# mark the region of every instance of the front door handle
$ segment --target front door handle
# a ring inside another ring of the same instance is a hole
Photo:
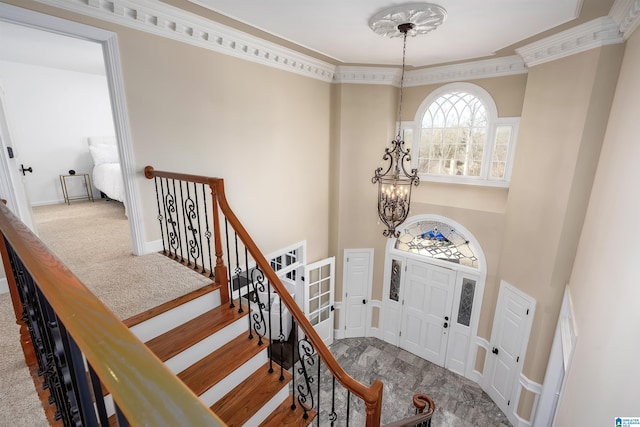
[[[362,302],[364,304],[366,304],[366,299],[363,299]]]
[[[23,176],[26,176],[26,172],[34,173],[32,167],[24,168],[24,166],[22,163],[21,166],[20,171],[22,172]]]
[[[448,328],[448,322],[445,322],[443,326],[444,326],[445,329]]]
[[[492,349],[492,353],[497,355],[499,352],[499,350],[495,347]]]

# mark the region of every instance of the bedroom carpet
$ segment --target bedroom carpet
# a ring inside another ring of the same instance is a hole
[[[120,318],[124,319],[208,284],[207,279],[158,254],[151,254],[137,257],[132,254],[128,223],[122,202],[98,200],[94,202],[74,202],[70,205],[62,204],[37,207],[33,209],[34,222],[40,238],[81,281]],[[48,424],[36,393],[19,344],[19,328],[16,324],[9,294],[0,294],[0,402],[0,426],[11,426],[40,427]]]

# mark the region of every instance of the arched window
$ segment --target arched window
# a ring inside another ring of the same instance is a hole
[[[451,262],[475,268],[478,269],[478,258],[472,243],[465,236],[450,225],[440,221],[434,220],[424,220],[415,222],[406,226],[401,235],[396,239],[395,249],[418,254],[432,258]]]
[[[478,86],[467,83],[453,83],[442,87],[428,96],[418,110],[415,121],[410,125],[405,123],[403,127],[405,131],[405,141],[412,141],[413,167],[417,168],[421,179],[427,180],[498,186],[508,186],[518,126],[519,118],[498,118],[494,101],[486,91]]]

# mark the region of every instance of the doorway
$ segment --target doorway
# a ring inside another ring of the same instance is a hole
[[[115,33],[31,11],[7,4],[0,4],[0,21],[29,28],[35,31],[67,36],[76,39],[81,39],[91,43],[96,43],[101,46],[102,52],[103,67],[106,71],[109,101],[113,114],[113,125],[120,155],[120,160],[123,172],[125,200],[133,251],[134,255],[140,255],[153,251],[152,247],[147,249],[142,234],[142,223],[139,205],[138,191],[134,181],[135,170],[131,145],[128,119],[124,102],[124,88],[121,74],[117,42]],[[24,188],[14,179],[8,187],[8,200],[26,200]],[[8,151],[4,149],[0,153],[0,159],[3,164],[11,165]],[[27,207],[14,210],[22,217]],[[3,140],[2,144],[11,147],[11,142]],[[77,58],[72,53],[68,58]]]
[[[447,218],[430,215],[421,215],[408,220],[399,237],[388,242],[387,249],[383,290],[383,302],[382,337],[386,341],[409,351],[423,358],[469,378],[473,378],[473,371],[477,352],[476,339],[486,271],[484,256],[475,238],[463,227]]]

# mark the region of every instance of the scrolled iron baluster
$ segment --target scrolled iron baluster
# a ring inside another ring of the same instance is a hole
[[[166,251],[164,235],[164,231],[162,226],[163,224],[163,216],[161,210],[160,203],[161,195],[158,190],[158,178],[154,176],[154,182],[156,194],[157,207],[158,213],[157,218],[159,222],[159,225],[161,233],[161,239],[163,246],[163,252],[166,256]]]
[[[167,237],[169,241],[170,248],[173,249],[174,257],[175,260],[179,259],[178,254],[178,250],[180,246],[179,236],[179,232],[177,228],[176,229],[177,221],[173,218],[174,214],[177,216],[177,210],[175,198],[169,191],[165,197],[165,206],[167,214],[166,220],[167,230]],[[171,225],[171,231],[167,228]]]
[[[332,378],[332,402],[331,411],[328,416],[330,423],[331,427],[333,427],[334,426],[337,419],[337,414],[335,410],[335,397],[336,383],[336,379],[333,375]]]
[[[214,271],[212,263],[211,245],[211,241],[212,233],[210,229],[208,218],[207,207],[208,203],[207,202],[205,188],[206,188],[204,184],[202,184],[202,192],[204,201],[203,206],[204,204],[204,208],[205,226],[206,230],[204,234],[207,240],[209,261],[209,272],[210,270],[209,278],[214,278]],[[203,260],[203,268],[202,272],[205,273],[205,264]],[[230,299],[233,300],[233,298]]]
[[[316,351],[306,337],[298,341],[298,350],[300,361],[300,366],[297,371],[303,378],[305,381],[297,386],[298,396],[298,402],[302,407],[304,411],[303,418],[308,420],[309,416],[308,412],[314,407],[314,399],[312,387],[315,380],[309,373],[307,366],[311,367],[316,363],[315,359]]]
[[[255,295],[256,304],[258,309],[256,312],[252,312],[250,316],[253,321],[252,329],[258,336],[258,344],[261,345],[263,344],[262,338],[270,332],[268,328],[264,313],[267,307],[264,302],[260,301],[259,292],[264,292],[266,288],[265,283],[265,277],[263,272],[256,266],[251,275],[251,281]]]
[[[200,247],[198,242],[199,228],[194,224],[194,220],[198,219],[197,205],[191,197],[187,185],[187,198],[184,203],[184,214],[189,223],[186,227],[187,231],[191,232],[191,238],[187,238],[188,250],[188,255],[187,257],[188,261],[187,266],[191,266],[191,256],[194,260],[194,269],[197,269],[197,265],[196,261],[200,254]]]

